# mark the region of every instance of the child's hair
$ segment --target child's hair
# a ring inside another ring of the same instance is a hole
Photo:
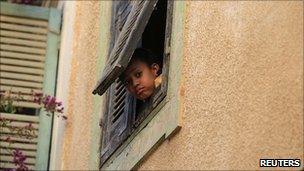
[[[132,65],[133,62],[137,60],[139,60],[144,63],[148,66],[150,67],[151,65],[155,63],[159,65],[160,69],[158,73],[159,76],[162,72],[161,70],[162,68],[162,62],[161,58],[153,53],[149,50],[144,48],[137,48],[134,52],[128,65],[128,66]],[[124,80],[123,75],[123,73],[120,77],[120,80]]]
[[[155,63],[159,65],[160,68],[162,68],[162,61],[159,56],[155,55],[154,53],[147,49],[143,48],[137,48],[134,52],[132,56],[131,60],[129,64],[130,65],[136,60],[140,60],[142,62],[146,63],[149,67],[153,64]]]

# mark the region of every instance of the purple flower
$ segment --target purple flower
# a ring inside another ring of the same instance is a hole
[[[13,152],[13,164],[14,162],[15,166],[18,166],[17,170],[20,171],[18,170],[23,171],[27,171],[28,169],[28,168],[25,164],[26,156],[18,149],[14,149]]]
[[[41,105],[42,103],[43,107],[48,114],[49,116],[52,113],[63,114],[64,110],[63,103],[60,101],[56,101],[58,100],[54,97],[49,95],[45,95],[41,93],[36,93],[34,92],[33,94],[34,98],[34,102],[40,105]]]

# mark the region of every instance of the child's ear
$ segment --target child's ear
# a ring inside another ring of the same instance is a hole
[[[151,66],[152,71],[155,76],[158,76],[158,73],[160,69],[160,67],[157,63],[153,63]]]

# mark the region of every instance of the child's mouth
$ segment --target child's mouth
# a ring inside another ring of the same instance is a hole
[[[144,92],[144,88],[140,88],[140,89],[136,91],[136,94],[140,95],[141,94]]]

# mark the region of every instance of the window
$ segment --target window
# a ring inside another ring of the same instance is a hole
[[[107,101],[103,124],[103,131],[101,155],[101,164],[103,164],[109,157],[140,124],[144,120],[166,95],[167,87],[167,83],[169,52],[171,26],[172,2],[168,1],[114,1],[112,10],[113,14],[111,30],[111,51],[102,77],[93,93],[101,95],[107,91],[106,95]],[[135,98],[128,93],[121,81],[117,78],[127,66],[133,52],[138,47],[143,47],[149,49],[153,52],[163,57],[163,67],[162,69],[163,81],[161,85],[147,103],[143,105],[138,102]]]

